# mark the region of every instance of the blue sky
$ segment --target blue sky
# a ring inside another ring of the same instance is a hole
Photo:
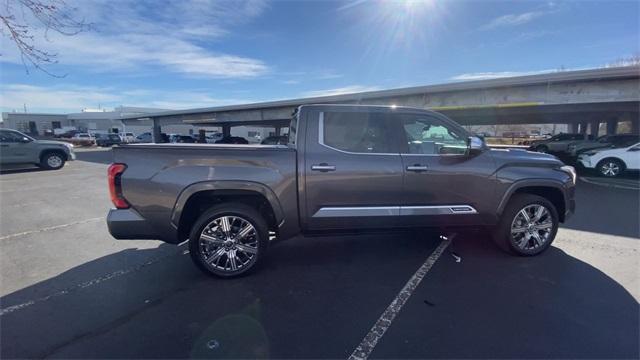
[[[391,88],[554,71],[560,68],[577,69],[604,66],[622,57],[640,54],[640,1],[561,1],[463,1],[441,0],[409,1],[220,1],[192,0],[177,1],[73,0],[79,15],[94,24],[94,30],[70,37],[50,33],[47,41],[39,39],[38,45],[58,53],[59,64],[46,69],[57,74],[66,74],[65,78],[55,78],[37,71],[26,72],[10,41],[2,40],[0,107],[2,111],[22,110],[24,103],[31,112],[75,112],[88,107],[142,106],[172,109],[211,106]]]

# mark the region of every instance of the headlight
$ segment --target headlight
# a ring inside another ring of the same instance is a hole
[[[573,183],[575,186],[577,178],[577,174],[575,169],[573,166],[565,165],[560,168],[560,169],[570,175]]]
[[[596,154],[598,152],[594,151],[588,151],[590,152],[585,152],[584,155],[588,156],[592,156]]]
[[[71,150],[74,148],[74,145],[70,143],[65,143],[64,145]]]

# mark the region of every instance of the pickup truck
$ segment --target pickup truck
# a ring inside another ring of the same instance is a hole
[[[336,105],[305,105],[298,108],[291,119],[288,145],[134,144],[114,148],[114,161],[108,171],[110,193],[114,206],[107,218],[109,231],[116,239],[157,239],[176,244],[188,240],[191,257],[197,266],[205,272],[222,277],[232,277],[254,269],[264,258],[271,239],[287,239],[299,234],[329,234],[353,231],[372,231],[418,227],[454,228],[471,226],[489,228],[497,244],[508,252],[524,257],[539,254],[549,247],[560,224],[574,212],[576,172],[551,155],[511,149],[490,150],[480,138],[471,136],[465,129],[441,114],[420,109],[386,106]]]
[[[72,144],[60,141],[38,140],[18,131],[10,129],[0,129],[0,165],[30,164],[34,164],[46,170],[57,170],[62,168],[66,161],[70,161],[75,160],[76,156]]]

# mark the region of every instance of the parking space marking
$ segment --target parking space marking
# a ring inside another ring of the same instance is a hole
[[[35,304],[43,302],[61,296],[70,294],[79,290],[99,284],[103,282],[117,278],[140,270],[146,267],[156,263],[164,259],[179,255],[183,255],[188,253],[188,251],[181,251],[179,252],[153,258],[143,263],[133,267],[114,271],[114,272],[98,277],[53,293],[42,297],[4,308],[0,308],[0,317],[13,312],[24,309]]]
[[[358,346],[349,357],[349,360],[364,360],[368,358],[379,341],[388,329],[397,315],[425,276],[429,271],[450,243],[450,239],[445,238],[408,281],[380,317]]]
[[[48,227],[36,230],[31,230],[23,232],[2,236],[1,235],[0,240],[4,240],[31,234],[38,233],[46,231],[55,230],[68,227],[75,225],[87,223],[91,222],[106,219],[103,217],[95,217],[97,218],[92,218],[65,224]]]

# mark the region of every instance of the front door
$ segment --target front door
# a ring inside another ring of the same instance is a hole
[[[305,180],[303,227],[309,230],[364,228],[384,228],[396,225],[398,221],[399,203],[402,193],[403,169],[396,139],[390,130],[388,118],[381,113],[352,110],[341,110],[341,112],[310,112],[307,121],[307,132],[304,169]]]
[[[494,180],[495,164],[489,151],[471,155],[467,154],[467,134],[460,127],[434,115],[422,114],[397,114],[392,116],[403,140],[402,160],[404,172],[404,193],[400,214],[404,225],[442,226],[480,224],[485,214],[493,196],[495,184]]]

